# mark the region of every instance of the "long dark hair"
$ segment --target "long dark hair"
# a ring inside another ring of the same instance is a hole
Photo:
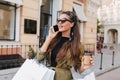
[[[62,47],[58,53],[57,57],[56,58],[57,63],[59,63],[66,54],[66,53],[69,49],[72,56],[72,60],[74,61],[74,67],[77,69],[80,65],[78,65],[78,62],[80,64],[81,62],[80,56],[82,56],[82,53],[80,51],[80,34],[79,29],[80,25],[79,27],[79,22],[77,17],[75,13],[70,11],[64,11],[66,12],[62,12],[61,14],[65,14],[69,16],[69,18],[74,24],[72,28],[71,29],[70,36],[70,40],[64,43]],[[48,53],[52,51],[52,50],[56,45],[57,44],[58,44],[62,36],[61,32],[56,35],[56,36],[51,42],[49,46],[47,51]]]

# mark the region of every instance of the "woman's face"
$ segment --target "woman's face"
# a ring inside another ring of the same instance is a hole
[[[59,32],[66,33],[70,33],[71,29],[73,26],[73,22],[70,21],[72,20],[70,20],[68,15],[64,14],[61,14],[57,21],[58,22],[57,25],[58,23]]]

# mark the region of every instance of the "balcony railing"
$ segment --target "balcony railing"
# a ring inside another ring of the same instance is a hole
[[[0,69],[3,69],[17,67],[21,66],[21,65],[27,57],[27,53],[29,50],[29,46],[32,46],[36,52],[38,48],[38,45],[0,45]]]
[[[40,45],[0,45],[0,69],[4,69],[16,67],[22,66],[21,65],[27,57],[27,54],[29,50],[29,46],[30,46],[36,51],[38,50],[39,46]],[[120,60],[120,58],[116,58],[119,56],[120,56],[118,53],[120,52],[118,51],[120,48],[118,46],[113,48],[110,46],[110,50],[111,48],[113,52],[111,54],[110,52],[111,50],[104,51],[100,51],[103,53],[97,55],[97,57],[95,54],[96,60],[95,58],[95,62],[97,66],[101,70],[105,68],[104,63],[107,67],[107,65],[117,66],[115,65],[120,65],[118,61]],[[84,44],[85,50],[88,51],[94,55],[95,53],[95,45],[91,44]],[[106,60],[110,62],[106,62],[105,58],[106,59],[108,59],[109,57],[109,60]],[[109,49],[109,46],[106,47],[105,45],[104,47]]]

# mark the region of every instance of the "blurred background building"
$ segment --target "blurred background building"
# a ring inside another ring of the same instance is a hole
[[[104,43],[114,43],[119,44],[120,42],[120,26],[119,28],[120,24],[120,16],[119,18],[120,12],[120,0],[102,0],[101,5],[101,6],[98,10],[98,18],[100,22],[100,25],[101,23],[104,27],[105,28],[101,31],[104,31]]]
[[[38,46],[34,48],[40,47],[41,45],[44,41],[48,30],[51,25],[55,25],[56,24],[56,20],[62,11],[71,10],[69,11],[74,11],[77,15],[79,19],[80,25],[81,42],[86,45],[88,45],[87,49],[88,48],[92,50],[90,51],[96,52],[97,25],[97,10],[100,5],[100,0],[68,0],[70,1],[64,0],[0,0],[0,55],[9,55],[18,54],[24,58],[26,58],[26,54],[29,48],[28,44],[29,45],[36,45]]]

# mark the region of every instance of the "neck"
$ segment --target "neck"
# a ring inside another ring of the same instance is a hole
[[[70,38],[70,31],[68,32],[62,32],[62,37],[66,37]]]

